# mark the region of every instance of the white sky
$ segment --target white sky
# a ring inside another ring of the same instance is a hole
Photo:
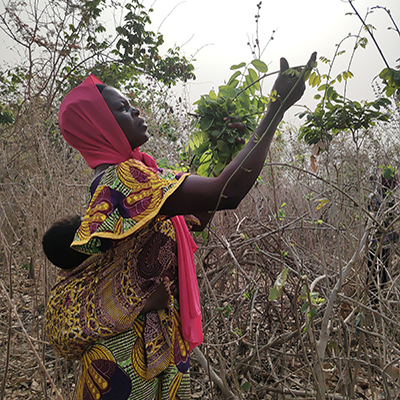
[[[197,100],[201,94],[205,94],[224,83],[231,75],[230,66],[244,61],[249,62],[252,58],[247,42],[249,38],[254,40],[256,31],[255,17],[259,0],[168,0],[145,0],[144,5],[153,6],[154,12],[150,14],[155,31],[161,24],[160,31],[163,35],[167,46],[179,45],[188,59],[195,54],[195,63],[197,80],[187,88],[192,102]],[[260,13],[259,28],[259,37],[262,47],[266,45],[274,29],[274,40],[270,42],[265,51],[262,60],[268,64],[271,72],[279,69],[279,58],[285,56],[291,66],[302,65],[306,62],[313,51],[329,59],[333,58],[337,44],[350,33],[358,34],[361,24],[357,16],[345,14],[354,12],[348,2],[340,0],[263,0]],[[371,81],[385,66],[371,38],[363,30],[362,35],[368,37],[369,43],[366,50],[360,48],[356,53],[350,70],[356,75],[348,84],[348,97],[355,100],[373,100],[374,96],[371,86]],[[400,36],[393,30],[388,30],[388,26],[393,26],[386,12],[381,9],[369,14],[367,21],[376,28],[375,35],[390,66],[395,67],[396,59],[400,58]],[[355,0],[353,3],[362,17],[373,7],[378,5],[389,9],[396,23],[400,28],[400,0]],[[337,59],[332,76],[347,69],[355,39],[347,39],[343,48],[348,51]],[[316,89],[307,88],[307,93],[300,102],[312,106]],[[265,89],[271,88],[274,78],[269,78]],[[327,73],[327,67],[320,64],[321,71]]]
[[[211,89],[215,89],[231,76],[230,66],[244,61],[249,62],[252,58],[247,42],[254,42],[256,29],[255,18],[258,0],[143,0],[145,7],[154,7],[154,12],[150,14],[153,23],[152,30],[159,30],[164,36],[166,49],[174,45],[180,46],[184,55],[190,59],[194,56],[197,80],[187,86],[187,97],[191,103],[199,99],[201,94],[207,94]],[[350,33],[357,34],[361,26],[360,20],[354,15],[345,15],[354,11],[346,0],[263,0],[260,15],[258,36],[262,48],[266,45],[274,31],[274,40],[269,43],[262,57],[263,61],[269,65],[269,71],[276,71],[279,67],[279,59],[283,56],[287,58],[290,66],[304,65],[313,51],[317,51],[318,55],[331,59],[335,53],[336,45]],[[350,70],[354,73],[355,77],[349,81],[347,96],[355,100],[373,100],[374,96],[371,86],[371,81],[385,66],[382,59],[367,32],[363,31],[362,35],[367,36],[369,43],[366,50],[360,48],[356,53]],[[390,66],[396,67],[396,59],[400,58],[400,36],[393,30],[387,30],[392,24],[386,12],[380,9],[369,15],[366,21],[376,27],[375,35]],[[400,0],[354,0],[354,4],[363,18],[367,11],[378,5],[389,9],[396,23],[400,28]],[[348,51],[339,57],[334,65],[333,76],[347,69],[355,39],[347,39],[343,48]],[[299,104],[306,104],[310,107],[317,103],[312,99],[317,90],[308,87],[306,93]],[[0,36],[3,59],[8,58],[3,32]],[[276,77],[265,79],[265,90],[269,91]],[[290,120],[300,109],[293,108],[286,116],[285,120]],[[320,63],[320,69],[324,74],[328,71],[327,66]]]

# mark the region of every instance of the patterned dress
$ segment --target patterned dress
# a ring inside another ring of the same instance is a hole
[[[46,330],[50,343],[67,359],[82,359],[82,373],[78,386],[78,400],[190,399],[189,373],[189,344],[182,338],[179,312],[177,247],[175,233],[171,220],[157,216],[165,199],[181,184],[185,177],[162,171],[155,172],[138,161],[132,159],[109,168],[91,183],[91,202],[72,246],[92,255],[76,269],[61,271],[58,280],[52,289],[46,313]],[[168,309],[159,310],[139,315],[146,301],[160,284],[166,276],[171,284],[171,295]]]

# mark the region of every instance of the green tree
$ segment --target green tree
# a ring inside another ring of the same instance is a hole
[[[160,48],[164,42],[162,34],[149,30],[151,9],[146,10],[139,0],[133,0],[126,4],[118,1],[109,2],[105,0],[31,2],[19,1],[6,2],[4,13],[0,15],[0,28],[8,37],[11,49],[17,52],[20,60],[17,65],[3,62],[0,73],[0,92],[10,101],[25,100],[40,96],[49,107],[55,99],[83,80],[89,73],[96,73],[101,80],[118,87],[133,83],[143,76],[149,76],[166,85],[174,85],[180,80],[194,79],[193,66],[179,52],[179,48],[170,48],[163,55]],[[104,21],[106,11],[123,15],[123,21],[121,25],[114,27],[107,26]]]

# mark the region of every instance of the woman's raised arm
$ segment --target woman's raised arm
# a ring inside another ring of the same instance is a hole
[[[236,208],[251,188],[259,175],[264,164],[271,141],[278,125],[282,119],[285,111],[301,98],[305,89],[302,73],[300,78],[283,73],[290,67],[284,57],[280,61],[280,72],[273,88],[277,94],[277,100],[270,103],[263,119],[245,146],[234,159],[217,178],[208,178],[195,175],[188,176],[178,189],[167,199],[161,209],[160,214],[171,216],[176,215],[193,214],[199,216],[204,225],[205,221],[203,216],[212,211]],[[309,70],[316,57],[316,53],[313,53],[305,68]]]

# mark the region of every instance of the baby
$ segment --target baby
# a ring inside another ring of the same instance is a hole
[[[42,244],[44,252],[48,259],[56,266],[62,269],[70,270],[78,266],[90,256],[86,254],[77,251],[70,247],[74,239],[74,236],[82,221],[80,215],[69,215],[55,222],[45,233],[42,239]],[[165,276],[160,285],[148,298],[140,314],[145,314],[150,311],[167,308],[170,296],[171,295],[169,278]],[[102,247],[106,249],[112,244],[108,240],[104,240]]]
[[[56,266],[62,269],[72,269],[78,266],[90,256],[86,254],[77,251],[70,247],[71,243],[73,242],[74,236],[81,223],[81,217],[78,215],[69,215],[55,222],[45,233],[42,239],[42,244],[44,252],[48,259]]]

